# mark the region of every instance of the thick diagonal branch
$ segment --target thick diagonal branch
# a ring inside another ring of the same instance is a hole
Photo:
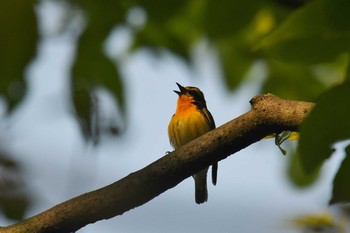
[[[144,168],[131,174],[108,186],[82,195],[67,201],[33,217],[8,227],[0,228],[0,232],[73,232],[88,224],[104,219],[112,218],[147,202],[181,182],[192,174],[217,161],[222,160],[240,150],[270,134],[285,131],[297,131],[300,125],[315,104],[310,103],[284,100],[269,94],[254,97],[250,102],[252,106],[250,111],[212,131],[192,141],[175,151],[166,155]]]

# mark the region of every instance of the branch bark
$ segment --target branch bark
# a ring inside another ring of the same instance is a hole
[[[175,186],[188,177],[206,167],[225,158],[273,133],[279,133],[283,131],[298,131],[299,127],[314,105],[314,103],[284,100],[271,94],[255,96],[250,102],[252,107],[248,112],[212,131],[192,141],[180,148],[166,155],[142,169],[131,174],[112,184],[97,190],[79,196],[57,205],[46,211],[11,226],[0,228],[0,233],[35,232],[39,233],[48,232],[52,233],[59,232],[73,232],[87,225],[103,219],[109,219],[141,205],[151,200],[160,194]]]

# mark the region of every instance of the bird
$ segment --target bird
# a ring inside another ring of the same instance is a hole
[[[215,123],[213,118],[207,107],[203,92],[199,88],[191,86],[182,86],[178,83],[176,83],[180,91],[174,90],[174,91],[178,96],[177,104],[175,113],[172,117],[168,126],[168,134],[171,145],[176,149],[190,141],[214,129],[215,129]],[[195,202],[198,204],[202,204],[208,200],[207,182],[207,177],[208,167],[193,175],[195,183]],[[212,166],[212,183],[216,186],[217,180],[218,163],[214,163]]]

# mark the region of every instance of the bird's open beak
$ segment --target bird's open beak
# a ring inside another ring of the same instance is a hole
[[[175,93],[179,95],[184,94],[186,92],[186,88],[185,88],[178,83],[176,83],[179,88],[180,91],[174,90]]]

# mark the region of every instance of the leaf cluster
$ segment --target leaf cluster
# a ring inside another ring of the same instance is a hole
[[[94,137],[97,142],[100,129],[98,124],[93,124],[93,118],[98,119],[99,111],[96,89],[101,87],[106,89],[114,96],[122,111],[125,107],[124,90],[117,56],[108,57],[104,50],[105,42],[113,30],[121,26],[129,28],[132,33],[132,41],[129,51],[131,53],[142,47],[148,47],[156,54],[164,48],[181,57],[191,64],[191,50],[196,43],[206,38],[218,53],[226,84],[229,89],[237,88],[244,80],[247,73],[256,62],[263,61],[266,68],[266,79],[263,84],[262,92],[271,92],[284,98],[308,100],[314,100],[331,83],[341,80],[345,73],[344,68],[348,61],[343,55],[349,52],[349,2],[345,0],[321,0],[308,2],[296,1],[274,1],[270,0],[256,1],[221,0],[189,1],[180,0],[160,1],[151,0],[143,1],[109,0],[104,2],[93,0],[60,0],[54,4],[65,4],[66,17],[62,20],[62,24],[67,26],[74,16],[71,9],[79,9],[84,17],[84,27],[78,40],[76,53],[71,72],[71,91],[76,114],[86,138]],[[25,91],[24,72],[30,61],[36,55],[38,36],[38,23],[34,11],[35,4],[41,3],[33,0],[13,4],[1,2],[1,25],[2,36],[0,40],[1,63],[0,70],[0,93],[7,101],[10,111],[24,95]],[[145,14],[145,21],[136,27],[130,14],[136,8]],[[332,70],[337,70],[326,77],[322,76],[322,69]],[[118,126],[112,123],[109,126],[111,132],[119,133]]]

